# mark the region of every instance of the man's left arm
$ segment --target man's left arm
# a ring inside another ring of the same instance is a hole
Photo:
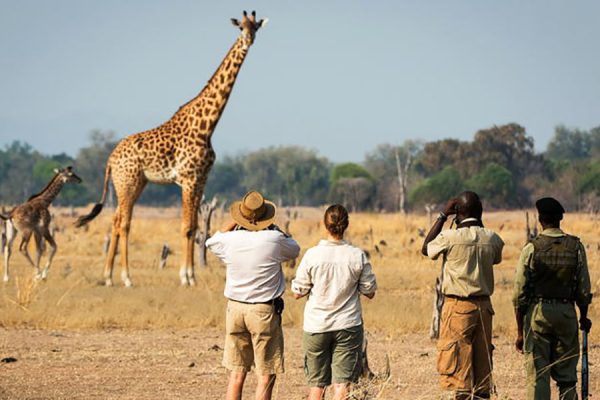
[[[527,287],[527,270],[532,257],[534,248],[532,243],[528,243],[523,249],[520,256],[516,271],[514,283],[513,298],[512,300],[515,311],[515,315],[517,326],[517,338],[515,344],[516,350],[523,353],[523,348],[524,340],[523,336],[524,326],[524,318],[529,302],[528,295],[526,291]]]
[[[497,234],[495,234],[494,247],[495,252],[494,257],[494,265],[498,264],[503,261],[502,260],[502,252],[505,244],[501,237]]]
[[[359,293],[365,296],[370,299],[374,298],[377,288],[377,284],[375,275],[373,272],[372,267],[365,253],[361,254],[362,260],[362,267],[360,277],[359,276],[358,289]]]

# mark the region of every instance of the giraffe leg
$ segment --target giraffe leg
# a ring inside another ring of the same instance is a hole
[[[135,203],[142,192],[147,182],[143,176],[139,176],[136,182],[129,182],[129,186],[121,186],[116,188],[119,205],[119,217],[118,234],[120,238],[120,258],[122,270],[121,273],[121,278],[125,286],[129,287],[133,286],[129,273],[128,252],[128,238],[130,230],[132,214]]]
[[[39,266],[36,266],[29,253],[28,246],[31,237],[33,232],[31,231],[23,231],[22,235],[22,239],[19,248],[19,250],[35,270],[35,275],[36,277],[40,275]]]
[[[17,230],[16,229],[10,220],[6,224],[6,243],[4,249],[4,274],[3,278],[4,282],[9,282],[9,261],[11,256],[13,243],[16,237]]]
[[[49,270],[50,267],[57,250],[57,246],[54,239],[53,238],[48,230],[47,229],[42,232],[43,238],[43,239],[47,241],[51,248],[49,256],[45,266],[43,270],[42,271],[42,276],[41,276],[43,280],[47,279]]]
[[[183,206],[182,219],[183,253],[185,256],[185,260],[180,269],[180,279],[183,286],[189,285],[191,286],[195,285],[194,256],[195,235],[197,230],[198,218],[198,212],[201,195],[201,190],[189,189],[184,188],[182,195]]]
[[[41,258],[44,251],[44,240],[41,233],[37,229],[33,233],[36,250],[35,267],[37,272],[35,277],[38,279],[43,279],[43,274],[39,267]]]
[[[112,286],[113,284],[112,277],[116,252],[120,237],[119,236],[119,229],[121,217],[120,214],[120,204],[117,208],[113,217],[113,222],[111,232],[111,237],[107,256],[104,270],[105,286]]]
[[[132,212],[133,208],[133,203],[126,204],[123,204],[119,229],[119,234],[121,239],[120,248],[120,258],[122,270],[121,273],[121,279],[126,287],[130,287],[133,285],[129,275],[128,252],[128,238],[130,230]]]

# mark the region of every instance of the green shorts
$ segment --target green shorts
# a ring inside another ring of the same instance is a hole
[[[305,376],[310,387],[325,387],[331,385],[332,381],[336,383],[349,383],[358,381],[361,371],[362,349],[364,333],[363,326],[359,325],[341,330],[321,333],[303,332],[304,366]]]

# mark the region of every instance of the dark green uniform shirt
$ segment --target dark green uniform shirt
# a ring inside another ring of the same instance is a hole
[[[514,285],[513,300],[513,304],[515,308],[519,308],[527,306],[527,295],[525,291],[527,283],[527,276],[526,272],[530,265],[533,259],[534,247],[533,243],[528,243],[523,249],[518,263]],[[577,281],[574,295],[574,299],[578,306],[589,305],[591,298],[591,287],[586,255],[584,246],[579,242],[578,263]],[[541,235],[552,237],[561,237],[566,235],[561,229],[555,228],[542,230]]]

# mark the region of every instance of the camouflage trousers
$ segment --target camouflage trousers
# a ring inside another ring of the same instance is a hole
[[[540,302],[531,306],[525,316],[524,323],[524,348],[527,377],[527,400],[550,399],[550,377],[557,383],[560,393],[560,400],[576,400],[577,368],[579,357],[579,345],[577,315],[573,304],[567,303],[544,303]]]
[[[489,297],[463,299],[446,297],[443,306],[440,327],[440,335],[437,346],[438,350],[437,370],[440,375],[440,384],[443,389],[457,391],[457,398],[470,398],[471,394],[479,398],[489,398],[492,386],[492,318],[494,313]]]

